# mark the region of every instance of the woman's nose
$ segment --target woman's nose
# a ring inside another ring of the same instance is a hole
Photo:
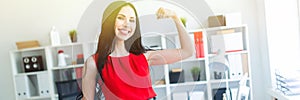
[[[131,24],[128,24],[131,22],[129,20],[125,20],[123,24],[126,28],[127,27]]]

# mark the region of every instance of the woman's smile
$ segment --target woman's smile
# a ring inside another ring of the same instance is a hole
[[[123,35],[129,35],[127,34],[131,33],[130,29],[119,28],[118,31]]]

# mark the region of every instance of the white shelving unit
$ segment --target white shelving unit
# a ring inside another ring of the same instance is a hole
[[[156,91],[158,96],[157,96],[159,100],[163,99],[164,100],[172,100],[173,93],[186,93],[190,92],[199,91],[204,92],[205,100],[213,100],[215,94],[213,93],[214,89],[225,88],[225,82],[228,81],[229,83],[229,88],[238,88],[239,84],[240,78],[229,78],[228,80],[222,79],[216,79],[212,78],[209,65],[213,58],[217,55],[211,51],[211,42],[210,37],[217,34],[218,31],[227,30],[233,30],[236,32],[241,32],[242,35],[243,49],[238,51],[230,52],[226,52],[224,56],[239,55],[247,55],[246,59],[242,57],[242,60],[246,60],[247,67],[243,66],[243,70],[246,69],[249,76],[247,79],[247,86],[250,86],[249,99],[247,100],[252,100],[252,92],[251,73],[250,56],[248,40],[248,34],[246,25],[242,25],[240,26],[227,26],[211,28],[191,30],[187,31],[190,33],[192,39],[194,39],[193,34],[195,32],[202,32],[203,37],[204,53],[205,56],[202,58],[197,58],[194,56],[190,58],[181,61],[173,64],[165,65],[163,69],[159,66],[151,66],[151,71],[157,71],[155,73],[151,73],[152,77],[152,82],[163,80],[165,81],[165,84],[156,86],[154,85]],[[160,48],[163,49],[173,48],[177,48],[178,46],[177,32],[168,32],[170,33],[153,34],[151,33],[147,34],[143,34],[143,45],[149,47],[155,47],[154,49]],[[173,68],[182,68],[184,71],[184,83],[170,83],[169,76],[169,71]],[[193,66],[197,66],[202,69],[200,79],[200,81],[193,81],[192,76],[190,70]],[[225,34],[230,34],[229,32]]]
[[[67,80],[76,78],[76,69],[82,68],[83,64],[78,64],[73,62],[77,59],[77,54],[84,54],[84,61],[95,52],[97,44],[96,42],[87,42],[85,43],[75,43],[67,44],[56,46],[51,46],[27,49],[10,51],[13,75],[14,79],[14,84],[16,93],[15,95],[17,100],[57,100],[58,98],[55,83],[57,81]],[[192,30],[188,31],[192,37],[193,33],[201,31],[203,32],[204,54],[205,56],[202,58],[195,58],[195,56],[190,58],[173,64],[169,64],[157,66],[150,66],[152,82],[154,90],[156,91],[158,100],[172,100],[173,93],[185,93],[199,91],[204,93],[205,100],[213,100],[214,92],[213,94],[214,89],[226,87],[225,86],[226,79],[215,79],[211,78],[211,74],[209,65],[211,61],[211,59],[217,55],[210,51],[210,36],[215,35],[217,31],[229,29],[233,29],[237,32],[242,32],[243,40],[243,50],[234,52],[226,53],[225,56],[238,54],[239,55],[245,54],[248,55],[246,59],[248,63],[247,62],[249,76],[247,80],[247,84],[250,88],[250,93],[249,100],[252,100],[251,70],[250,60],[249,56],[250,56],[248,40],[247,25],[241,25],[243,26],[222,27],[203,29]],[[155,34],[147,35],[143,34],[142,38],[143,42],[143,45],[148,47],[155,46],[154,48],[158,49],[162,49],[177,48],[178,46],[176,41],[177,35],[176,31],[171,33],[163,34]],[[35,56],[37,55],[42,56],[45,69],[43,71],[31,72],[25,72],[22,63],[22,58],[28,56]],[[170,83],[169,77],[169,71],[174,68],[182,68],[184,71],[184,82],[176,83]],[[57,56],[57,50],[63,50],[65,54],[70,56],[67,60],[67,66],[62,67],[58,67]],[[190,71],[193,66],[198,66],[201,70],[200,81],[193,81],[192,75]],[[234,88],[238,87],[239,79],[233,79],[231,78],[228,80],[230,88]],[[156,81],[162,81],[165,83],[155,85]],[[46,88],[46,94],[41,93],[41,91]],[[67,78],[66,75],[61,74],[68,72]],[[41,81],[42,83],[47,85],[40,85]],[[41,79],[42,76],[46,78]]]
[[[95,50],[96,42],[89,42],[85,43],[75,43],[65,44],[57,46],[52,46],[33,48],[20,50],[16,50],[10,51],[10,54],[14,79],[14,84],[16,93],[15,95],[17,100],[58,100],[57,89],[56,91],[55,81],[60,81],[74,79],[78,77],[76,74],[76,70],[81,68],[85,65],[82,63],[76,63],[78,53],[79,54],[83,54],[85,61]],[[44,70],[31,72],[24,72],[22,57],[27,57],[29,56],[42,56],[43,66],[44,64]],[[57,59],[58,50],[63,50],[65,54],[70,57],[66,58],[67,66],[63,66],[59,67]]]

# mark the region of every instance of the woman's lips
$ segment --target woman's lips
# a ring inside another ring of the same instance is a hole
[[[126,35],[130,33],[131,32],[125,29],[119,29],[119,32],[122,34]]]

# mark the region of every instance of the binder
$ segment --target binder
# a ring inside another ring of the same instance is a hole
[[[38,86],[39,96],[50,96],[50,88],[49,85],[50,87],[49,80],[49,75],[46,73],[40,73],[42,74],[37,74]]]
[[[189,92],[189,100],[205,100],[204,97],[204,92],[198,91],[191,91],[193,92]]]
[[[178,93],[173,93],[172,97],[174,98],[171,100],[188,100],[188,96],[187,92],[176,92]]]
[[[230,72],[230,78],[233,79],[238,79],[242,78],[243,74],[243,71],[242,58],[240,54],[230,54],[232,55],[228,55],[228,59],[230,66],[229,64],[230,68],[229,70]]]
[[[229,66],[229,78],[231,79],[235,79],[237,74],[236,73],[236,68],[234,67],[236,67],[234,59],[232,56],[228,55],[227,58],[228,58]]]
[[[243,71],[243,65],[242,58],[241,54],[236,54],[234,55],[236,58],[236,64],[237,64],[236,68],[237,66],[236,70],[237,78],[240,79],[242,78],[244,74]]]
[[[77,79],[83,78],[82,77],[82,72],[83,68],[81,67],[79,68],[75,68],[76,78]]]
[[[201,31],[199,32],[194,32],[194,40],[196,52],[196,58],[203,58],[204,56],[204,52],[203,39],[203,35]]]
[[[242,58],[243,74],[244,73],[249,73],[248,59],[248,55],[246,54],[241,54]]]
[[[35,88],[33,84],[29,79],[29,77],[24,75],[19,75],[21,76],[16,76],[15,78],[16,90],[16,94],[18,99],[23,99],[28,98],[33,95],[36,94],[34,90],[35,90]]]

